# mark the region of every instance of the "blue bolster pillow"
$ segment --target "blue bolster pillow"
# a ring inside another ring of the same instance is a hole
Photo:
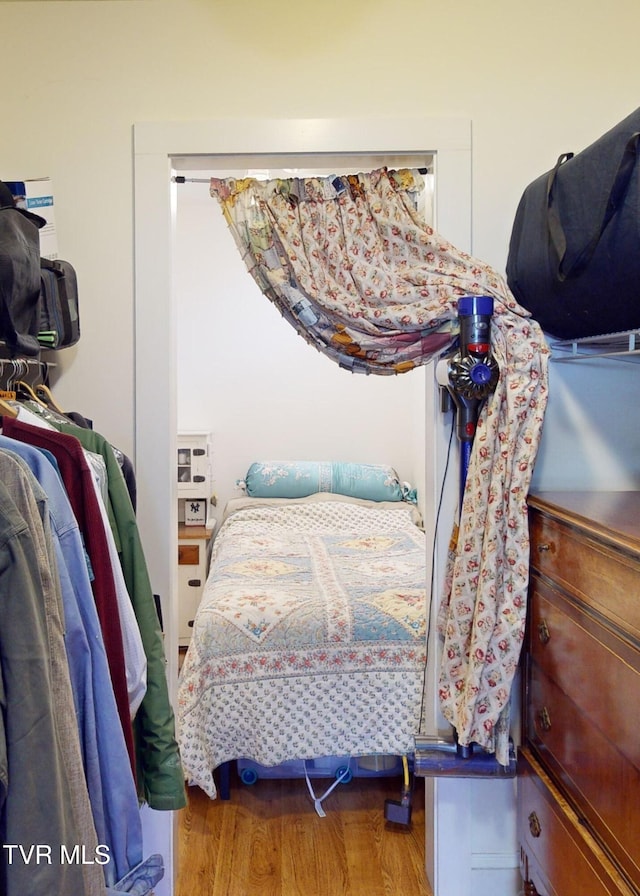
[[[321,492],[326,492],[373,501],[397,501],[408,500],[415,504],[415,493],[407,483],[401,483],[395,470],[391,466],[341,462],[256,462],[250,465],[244,480],[238,482],[249,497],[300,498]]]

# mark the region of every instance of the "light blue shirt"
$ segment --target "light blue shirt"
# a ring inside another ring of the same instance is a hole
[[[0,448],[13,453],[24,460],[47,495],[52,535],[56,552],[65,618],[65,643],[76,710],[87,787],[99,845],[108,846],[110,861],[104,867],[106,884],[111,887],[142,861],[142,828],[135,783],[113,692],[105,649],[91,586],[81,534],[54,459],[51,453],[0,435]]]

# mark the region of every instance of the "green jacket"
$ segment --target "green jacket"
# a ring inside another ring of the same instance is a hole
[[[152,808],[158,810],[180,809],[186,805],[184,777],[176,738],[174,714],[170,703],[166,675],[166,661],[163,639],[135,514],[123,474],[112,447],[104,437],[95,431],[69,423],[48,420],[60,431],[75,436],[85,448],[102,456],[106,463],[108,483],[109,504],[107,509],[122,567],[124,578],[138,624],[147,661],[147,690],[133,722],[136,753],[138,797]]]

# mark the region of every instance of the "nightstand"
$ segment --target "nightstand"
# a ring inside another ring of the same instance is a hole
[[[192,628],[189,623],[193,621],[204,590],[208,569],[209,546],[214,530],[208,527],[179,524],[178,531],[178,590],[179,612],[178,642],[180,647],[187,647],[191,637]]]

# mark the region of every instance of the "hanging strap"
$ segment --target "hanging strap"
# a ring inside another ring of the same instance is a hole
[[[326,814],[322,807],[322,802],[328,797],[338,784],[340,784],[345,778],[349,777],[351,773],[349,765],[342,770],[340,774],[321,797],[316,797],[307,769],[306,761],[304,761],[304,768],[306,781],[309,792],[314,804],[314,807],[319,817],[326,817]]]
[[[557,207],[553,202],[554,187],[560,167],[575,155],[571,153],[563,153],[548,176],[546,194],[547,202],[549,234],[558,258],[557,275],[560,283],[570,277],[577,277],[587,266],[607,225],[624,200],[637,159],[640,140],[640,132],[635,132],[628,140],[618,167],[600,225],[595,230],[589,243],[567,271],[563,267],[567,246],[564,232]]]

